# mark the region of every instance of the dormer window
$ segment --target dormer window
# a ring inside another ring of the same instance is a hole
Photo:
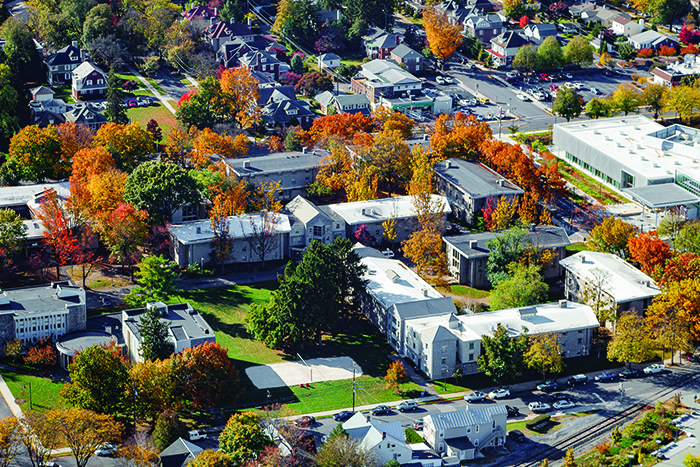
[[[78,61],[78,57],[76,55],[72,54],[70,56],[71,61]]]

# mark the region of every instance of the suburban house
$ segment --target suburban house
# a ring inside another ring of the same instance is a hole
[[[280,66],[281,62],[277,59],[274,53],[263,50],[255,50],[242,55],[239,59],[240,65],[252,72],[253,71],[269,74],[275,81],[279,81],[280,71]]]
[[[79,48],[77,41],[73,41],[71,45],[62,48],[52,54],[47,56],[44,60],[47,72],[47,81],[50,86],[55,86],[64,85],[72,82],[72,73],[81,63],[87,59],[86,51]]]
[[[584,288],[600,289],[614,307],[620,312],[634,309],[641,314],[645,313],[654,296],[660,293],[660,289],[652,278],[614,254],[589,251],[583,251],[562,260],[560,264],[566,270],[565,289],[565,295],[569,300],[578,301]]]
[[[548,37],[556,37],[558,33],[557,29],[555,24],[549,23],[529,23],[523,30],[523,34],[532,42],[537,45],[541,44],[541,42]]]
[[[62,99],[54,99],[55,94],[53,90],[45,86],[41,86],[31,89],[32,102],[30,100],[30,107],[32,111],[49,112],[61,114],[67,111],[67,105]]]
[[[510,200],[525,193],[522,189],[496,172],[479,162],[469,160],[452,158],[434,165],[433,169],[437,176],[436,190],[446,197],[451,207],[453,215],[459,219],[471,224],[475,222],[490,197],[495,205],[504,196]]]
[[[372,418],[368,415],[358,412],[342,424],[343,430],[347,433],[350,438],[358,441],[360,447],[369,452],[377,455],[380,460],[382,465],[392,460],[396,460],[402,464],[410,463],[412,459],[412,450],[406,442],[404,431],[400,421],[384,423]]]
[[[406,330],[405,357],[411,360],[431,379],[438,379],[451,376],[458,367],[465,374],[479,373],[477,361],[481,351],[481,340],[484,335],[492,337],[499,323],[514,337],[527,330],[526,334],[556,333],[562,350],[562,356],[566,358],[589,355],[593,330],[600,326],[590,306],[562,300],[557,303],[541,304],[533,306],[461,315],[440,315],[408,319],[405,324]]]
[[[203,317],[188,303],[183,303],[171,305],[167,305],[161,302],[147,303],[147,308],[127,310],[121,311],[124,338],[130,359],[135,362],[144,362],[141,354],[142,338],[139,332],[141,318],[147,310],[155,308],[161,316],[161,322],[165,322],[168,326],[169,336],[175,354],[181,353],[185,348],[192,348],[208,342],[214,343],[216,339],[212,328]]]
[[[319,70],[323,70],[324,68],[335,69],[341,66],[341,58],[337,55],[333,53],[320,54],[317,60],[317,63]]]
[[[506,438],[507,411],[505,405],[499,404],[494,404],[475,407],[470,405],[465,409],[429,415],[424,418],[423,436],[427,444],[441,454],[446,453],[445,463],[452,458],[458,463],[462,461],[475,459],[477,453],[487,447],[501,446],[505,444]]]
[[[377,250],[357,244],[353,249],[361,258],[361,263],[367,267],[364,278],[368,282],[360,296],[360,303],[362,311],[387,339],[390,345],[402,355],[405,355],[406,329],[406,320],[426,317],[449,316],[457,312],[451,297],[444,297],[409,268],[401,261],[387,258]]]
[[[67,122],[72,122],[87,126],[94,130],[98,130],[100,127],[108,122],[105,116],[99,111],[84,103],[73,104],[73,108],[63,114],[63,116]]]
[[[419,73],[423,71],[424,56],[411,48],[405,44],[402,43],[390,52],[390,58],[400,65],[404,64],[407,71],[414,73]]]
[[[214,233],[209,219],[205,219],[177,224],[169,224],[170,236],[172,240],[173,258],[178,265],[183,267],[195,263],[204,264],[210,261],[213,250]],[[259,213],[251,213],[226,218],[232,243],[229,263],[252,263],[261,261],[258,249],[259,244],[256,235],[272,223]],[[269,241],[265,257],[265,261],[285,259],[288,255],[288,239],[291,228],[289,216],[282,214],[276,214],[273,218],[272,236],[275,240]]]
[[[501,66],[505,66],[510,64],[515,56],[518,50],[526,45],[531,44],[528,40],[515,31],[507,31],[491,39],[491,48],[485,50],[492,56],[492,58],[494,65]]]
[[[391,51],[397,47],[400,43],[400,39],[397,34],[389,33],[384,33],[377,37],[369,39],[363,41],[365,50],[366,56],[372,59],[384,59],[389,58]]]
[[[107,76],[100,68],[88,61],[81,63],[78,67],[73,70],[72,81],[72,97],[76,100],[80,100],[97,98],[101,98],[106,94],[108,86],[107,81]]]
[[[75,286],[71,281],[59,281],[44,285],[0,290],[0,345],[3,350],[6,344],[14,339],[18,339],[28,344],[43,338],[50,338],[54,341],[65,334],[78,330],[86,329],[86,296],[84,288]]]
[[[240,58],[248,53],[260,50],[264,50],[270,44],[264,40],[245,41],[242,37],[235,37],[232,39],[221,43],[217,52],[217,61],[227,68],[232,68],[240,66]]]
[[[666,64],[665,70],[658,67],[656,67],[650,71],[654,78],[653,82],[656,84],[662,84],[669,87],[675,86],[681,84],[683,78],[687,76],[700,75],[700,58],[696,55],[690,54],[686,54],[682,61],[670,62]]]
[[[284,128],[288,126],[294,126],[299,125],[304,129],[310,129],[315,114],[310,110],[310,106],[308,102],[304,100],[297,100],[296,97],[294,99],[281,101],[271,102],[261,109],[261,118],[265,123],[267,128],[271,129],[278,125]]]
[[[329,155],[328,151],[320,150],[309,150],[305,148],[300,152],[285,152],[245,158],[233,158],[223,160],[227,167],[227,174],[231,172],[251,185],[272,182],[279,182],[282,190],[277,196],[283,200],[289,200],[298,195],[304,194],[307,186],[315,181],[317,173],[323,158]]]
[[[626,14],[621,14],[612,19],[612,29],[613,33],[619,36],[629,37],[641,33],[644,28],[644,20],[635,21]]]
[[[219,50],[220,45],[226,41],[230,41],[237,37],[241,38],[244,42],[250,42],[254,40],[254,34],[246,24],[236,23],[232,18],[231,22],[219,21],[212,17],[207,28],[204,29],[203,33],[215,51]]]
[[[569,15],[573,18],[580,18],[584,12],[591,11],[595,10],[597,6],[597,2],[584,1],[578,2],[571,5],[568,7]]]
[[[289,237],[290,257],[299,259],[312,240],[317,240],[327,245],[338,237],[345,237],[345,221],[326,206],[318,206],[301,196],[297,196],[286,205],[284,211],[290,215],[291,229]]]
[[[466,33],[478,39],[483,43],[487,43],[491,41],[491,39],[501,34],[506,30],[501,17],[497,14],[488,14],[484,15],[475,15],[467,18],[464,23]]]
[[[461,284],[476,288],[487,289],[491,287],[486,274],[486,264],[490,251],[486,244],[502,233],[502,231],[490,231],[492,232],[473,233],[456,236],[444,237],[443,240],[446,246],[446,252],[450,274]],[[565,229],[555,226],[542,225],[538,226],[530,226],[526,233],[526,243],[541,249],[548,249],[553,250],[554,258],[542,273],[545,278],[559,277],[564,273],[560,262],[566,258],[566,249],[571,243]]]
[[[322,113],[328,115],[332,108],[336,113],[361,113],[367,116],[371,115],[371,108],[370,103],[366,95],[362,94],[339,94],[337,95],[330,91],[326,91],[315,96],[315,100],[319,103]]]
[[[29,90],[32,97],[32,101],[39,102],[44,102],[53,100],[55,93],[52,89],[45,86],[39,86]]]
[[[197,457],[204,449],[198,446],[193,443],[182,438],[179,438],[159,454],[160,462],[160,467],[185,467]]]
[[[65,123],[66,119],[62,114],[49,111],[36,110],[32,108],[31,110],[32,114],[32,125],[36,125],[40,128],[45,128],[49,126],[57,125]]]
[[[396,94],[406,93],[410,91],[420,91],[422,88],[422,82],[409,72],[404,70],[393,61],[387,60],[376,59],[362,65],[356,76],[351,79],[351,88],[353,93],[366,95],[371,103],[378,103],[382,96],[392,96]]]
[[[663,46],[673,47],[678,49],[679,45],[678,41],[672,37],[664,35],[656,31],[650,29],[641,33],[633,35],[629,37],[629,43],[636,49],[649,48],[658,51]]]
[[[342,203],[329,205],[328,208],[345,221],[347,238],[355,239],[359,230],[365,230],[376,245],[382,243],[384,231],[383,223],[389,219],[396,219],[395,229],[396,233],[395,243],[400,243],[412,234],[419,226],[414,204],[411,196],[399,196],[388,198]],[[431,195],[431,203],[435,206],[441,206],[445,217],[451,210],[445,197],[437,195]]]
[[[181,13],[184,18],[191,21],[204,21],[208,23],[213,19],[217,19],[219,15],[218,14],[218,8],[210,8],[207,6],[202,6],[198,5],[191,8]]]

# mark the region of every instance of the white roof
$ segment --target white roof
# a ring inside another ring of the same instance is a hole
[[[329,205],[328,208],[345,220],[347,224],[353,225],[383,221],[391,217],[399,219],[414,217],[416,216],[415,210],[411,196],[396,197]],[[450,213],[451,211],[448,201],[444,196],[436,195],[431,195],[433,204],[443,203],[443,213]]]
[[[88,61],[83,61],[73,72],[73,76],[77,79],[81,79],[94,71],[96,71],[104,75],[104,72],[98,67],[92,63]]]
[[[48,183],[32,185],[16,186],[0,187],[0,208],[12,206],[28,205],[33,203],[36,197],[41,196],[45,189],[54,189],[60,198],[67,198],[70,194],[70,182],[60,182],[58,183]]]
[[[594,270],[601,270],[609,273],[608,285],[602,287],[604,292],[612,297],[618,304],[657,295],[661,292],[653,279],[614,254],[588,251],[584,251],[571,256],[560,261],[560,265],[584,281],[594,280]]]
[[[387,309],[396,304],[411,302],[433,298],[442,298],[442,295],[399,260],[389,259],[383,257],[365,256],[366,248],[360,246],[354,250],[361,256],[361,263],[367,266],[367,271],[364,278],[369,281],[365,289]]]
[[[604,118],[558,124],[559,129],[624,165],[628,166],[647,179],[651,185],[654,180],[667,180],[673,177],[677,169],[688,169],[697,165],[696,160],[700,159],[700,153],[696,153],[696,158],[692,158],[670,149],[665,151],[661,149],[660,139],[648,136],[665,128],[663,126],[644,116],[627,116],[625,117]]]
[[[204,219],[181,224],[171,225],[169,229],[174,238],[184,244],[191,244],[211,242],[214,234],[209,219]],[[235,239],[239,239],[250,237],[253,233],[252,223],[261,228],[263,221],[259,213],[254,214],[247,214],[227,217],[230,236]],[[289,216],[282,214],[278,214],[279,218],[275,231],[279,234],[291,232]]]

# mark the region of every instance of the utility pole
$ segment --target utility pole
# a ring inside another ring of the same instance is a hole
[[[355,363],[353,361],[353,379],[352,394],[353,398],[352,409],[353,413],[355,411],[356,395],[355,377],[356,371]]]

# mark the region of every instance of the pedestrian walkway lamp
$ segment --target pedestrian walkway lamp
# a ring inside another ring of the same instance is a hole
[[[31,382],[26,383],[28,384],[22,386],[23,389],[27,389],[27,385],[28,385],[29,392],[30,410],[33,409],[32,399],[32,395]]]

